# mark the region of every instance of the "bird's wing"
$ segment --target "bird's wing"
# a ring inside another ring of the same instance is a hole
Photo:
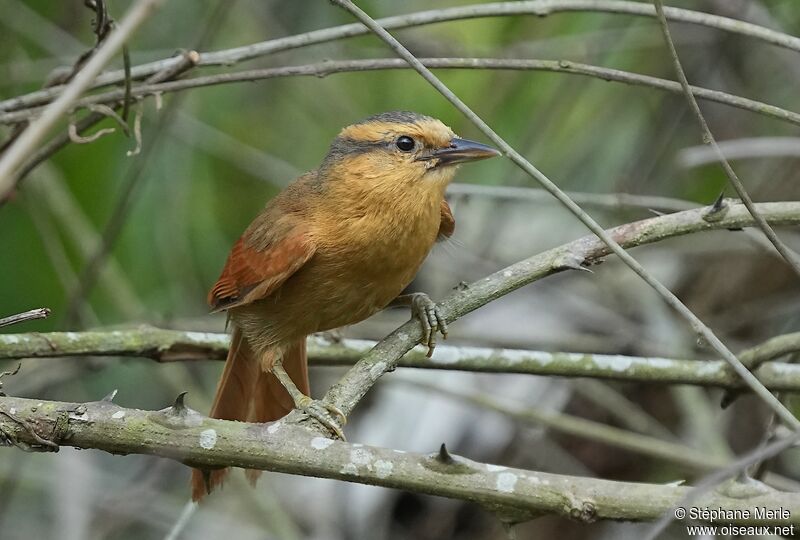
[[[448,238],[454,233],[455,227],[455,220],[451,209],[446,201],[442,200],[440,208],[441,219],[437,239],[439,242]]]
[[[247,304],[270,295],[313,256],[316,248],[303,227],[293,227],[277,238],[272,239],[263,249],[258,249],[247,242],[247,232],[233,246],[221,275],[208,294],[208,302],[214,312]]]

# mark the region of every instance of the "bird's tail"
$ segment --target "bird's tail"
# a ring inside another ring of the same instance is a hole
[[[271,366],[277,358],[257,358],[238,328],[234,327],[231,344],[223,373],[218,386],[214,402],[209,416],[213,418],[260,423],[278,420],[290,412],[294,406],[291,397],[274,375],[262,369],[262,365]],[[305,339],[301,339],[284,349],[282,364],[300,391],[308,396],[309,392]],[[193,501],[199,501],[216,487],[222,484],[231,468],[224,468],[206,472],[193,468],[191,483]],[[257,470],[246,470],[247,479],[254,485],[261,472]],[[281,353],[278,349],[264,353],[276,357]]]

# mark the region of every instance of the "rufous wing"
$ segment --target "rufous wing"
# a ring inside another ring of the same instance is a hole
[[[208,302],[214,312],[247,304],[270,295],[313,256],[315,250],[313,243],[304,230],[293,228],[279,239],[275,239],[262,249],[258,249],[247,242],[247,233],[240,238],[232,248],[219,279],[208,294]]]
[[[442,200],[440,208],[441,219],[437,238],[438,242],[447,239],[454,233],[455,227],[455,220],[451,209],[446,200]]]

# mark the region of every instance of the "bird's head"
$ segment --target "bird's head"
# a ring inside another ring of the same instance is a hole
[[[395,186],[412,185],[444,188],[452,179],[458,164],[497,156],[501,153],[486,145],[457,137],[450,128],[437,119],[412,112],[395,111],[378,114],[343,129],[333,142],[322,168],[332,178],[345,176],[362,181],[367,185],[391,184]]]

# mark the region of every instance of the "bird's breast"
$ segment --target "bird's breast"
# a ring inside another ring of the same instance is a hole
[[[411,281],[435,242],[439,228],[441,197],[422,197],[410,204],[378,205],[374,203],[345,205],[340,211],[317,214],[309,222],[316,248],[314,255],[274,293],[250,308],[262,326],[260,341],[265,343],[286,342],[308,334],[357,323],[387,306]]]
[[[343,213],[333,217],[335,221],[324,228],[328,233],[319,244],[319,254],[325,264],[337,269],[343,277],[356,283],[361,280],[374,280],[382,283],[403,282],[401,288],[408,284],[435,242],[440,220],[439,202],[422,200],[410,205],[388,206],[382,209],[370,208],[363,212]]]
[[[304,280],[314,289],[320,311],[320,326],[330,328],[352,324],[368,317],[391,302],[411,281],[435,242],[440,222],[440,201],[418,200],[413,208],[389,207],[381,209],[373,207],[364,212],[342,212],[330,218],[318,243],[317,251],[309,266]]]

